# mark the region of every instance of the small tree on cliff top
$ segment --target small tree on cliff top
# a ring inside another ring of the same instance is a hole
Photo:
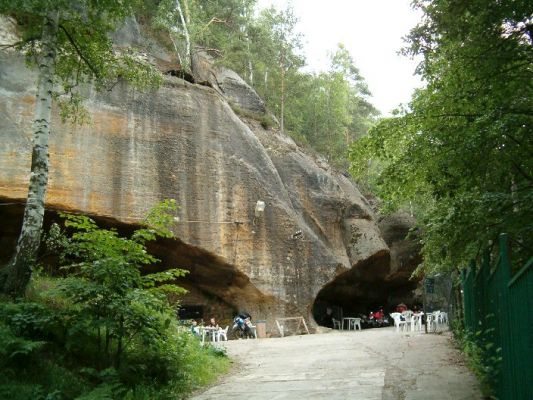
[[[125,79],[140,89],[159,84],[161,79],[159,74],[129,51],[114,49],[108,33],[112,31],[127,17],[133,14],[137,0],[3,0],[0,4],[0,14],[8,15],[16,19],[21,40],[7,47],[12,47],[26,55],[28,63],[38,68],[37,96],[36,100],[30,182],[22,227],[14,256],[6,268],[1,271],[0,280],[1,289],[13,297],[23,293],[31,274],[31,266],[39,250],[49,167],[49,155],[48,144],[53,99],[59,104],[62,118],[83,119],[80,94],[77,90],[80,84],[92,83],[97,90],[109,89],[118,78]]]

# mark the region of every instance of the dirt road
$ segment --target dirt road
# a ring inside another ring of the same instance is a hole
[[[420,333],[396,333],[392,327],[359,331],[349,331],[271,339],[229,341],[226,345],[228,353],[236,362],[235,370],[214,386],[193,398],[198,400],[213,399],[314,399],[409,400],[482,399],[475,378],[462,363],[462,358],[451,345],[447,334],[431,335]]]

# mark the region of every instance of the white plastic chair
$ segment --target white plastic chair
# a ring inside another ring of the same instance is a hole
[[[439,314],[433,313],[428,313],[426,316],[426,323],[428,332],[435,332],[437,329],[437,315]]]
[[[217,332],[217,341],[221,341],[222,339],[225,341],[227,341],[227,335],[229,327],[227,325],[225,329],[219,329]]]
[[[339,330],[343,329],[341,327],[341,321],[334,318],[332,319],[333,321],[333,329],[337,329]]]
[[[396,329],[396,332],[399,332],[400,328],[402,328],[402,332],[406,326],[407,328],[407,323],[404,319],[402,322],[401,318],[401,314],[399,313],[392,313],[389,315],[393,318]]]
[[[422,329],[422,314],[413,314],[413,316],[411,318],[411,331],[415,332],[416,330],[421,331]]]
[[[255,325],[249,325],[250,328],[253,334],[255,339],[257,339],[257,330]]]
[[[352,320],[354,330],[358,329],[357,328],[357,326],[359,330],[362,330],[361,325],[361,318],[354,318],[356,319]]]
[[[446,312],[440,312],[438,316],[438,320],[439,324],[443,324],[443,325],[448,323],[448,316]]]
[[[412,330],[412,326],[413,314],[414,314],[412,310],[407,310],[403,312],[402,313],[403,319],[404,319],[406,323],[405,326],[409,332],[410,329],[411,330]]]

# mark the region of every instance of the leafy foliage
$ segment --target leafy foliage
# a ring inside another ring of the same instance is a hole
[[[99,357],[109,360],[114,346],[113,365],[119,368],[125,345],[134,346],[136,341],[141,341],[146,346],[156,345],[158,340],[166,340],[165,333],[175,314],[168,305],[164,290],[171,290],[176,294],[183,294],[184,290],[174,285],[166,285],[162,288],[156,284],[168,282],[185,275],[186,271],[179,269],[168,270],[164,272],[142,276],[141,271],[142,266],[155,264],[158,260],[146,251],[145,243],[150,240],[155,240],[158,236],[173,237],[168,225],[176,208],[175,202],[167,201],[160,204],[150,211],[146,220],[147,227],[136,230],[131,239],[120,237],[116,231],[99,228],[90,218],[80,215],[60,214],[65,220],[65,226],[74,232],[69,237],[65,237],[62,232],[54,228],[55,236],[50,236],[49,242],[57,249],[60,242],[60,260],[63,269],[70,273],[58,286],[59,292],[77,308],[77,323],[70,328],[72,332],[82,332],[88,329],[97,332],[96,345]]]
[[[59,255],[59,268],[66,276],[59,278],[34,274],[31,290],[32,298],[14,303],[0,302],[0,370],[5,377],[16,376],[14,380],[0,380],[0,393],[21,399],[82,398],[86,399],[119,398],[137,399],[172,398],[210,380],[227,367],[227,360],[213,361],[216,356],[205,349],[188,333],[178,334],[175,303],[171,304],[167,297],[168,293],[183,294],[184,290],[175,284],[176,279],[183,276],[188,271],[173,269],[143,275],[142,267],[157,264],[158,260],[146,250],[146,244],[160,237],[174,237],[171,228],[177,206],[175,201],[167,200],[155,206],[148,214],[144,226],[133,232],[130,238],[123,237],[115,230],[99,228],[93,220],[83,215],[63,214],[64,227],[53,225],[47,238],[47,246]],[[68,388],[58,382],[62,375],[69,377],[71,384]],[[201,372],[207,364],[216,366],[212,372]],[[203,360],[201,365],[195,360]]]
[[[143,90],[158,86],[162,81],[162,76],[133,49],[119,49],[114,47],[109,35],[119,27],[127,17],[133,16],[139,5],[139,0],[115,1],[82,0],[74,2],[66,0],[49,1],[45,0],[7,0],[0,3],[0,14],[10,15],[16,19],[21,40],[16,44],[16,48],[26,55],[27,62],[31,65],[38,65],[42,49],[40,42],[44,24],[51,14],[60,14],[56,41],[55,74],[57,86],[61,88],[52,94],[61,108],[61,115],[64,120],[69,119],[79,122],[86,122],[88,115],[83,108],[84,89],[83,84],[92,83],[97,90],[110,89],[120,79],[124,79],[135,87]]]
[[[366,135],[378,112],[370,103],[367,98],[370,94],[366,85],[349,53],[341,43],[331,57],[330,71],[309,77],[306,91],[307,101],[300,105],[297,115],[301,116],[301,125],[299,129],[316,150],[325,155],[328,160],[340,164],[346,164],[347,156],[347,147],[354,141]]]
[[[297,28],[298,21],[290,7],[280,11],[272,7],[256,12],[254,0],[215,0],[209,1],[179,0],[184,16],[183,21],[178,13],[176,0],[163,0],[158,3],[153,19],[153,26],[168,30],[181,61],[187,56],[184,47],[187,34],[191,43],[190,58],[199,52],[209,53],[216,62],[234,70],[247,80],[265,101],[270,111],[277,117],[281,130],[326,156],[329,161],[346,168],[348,164],[346,147],[353,141],[365,135],[379,113],[369,102],[370,92],[346,48],[341,44],[331,56],[331,66],[328,71],[316,74],[301,71],[306,62],[302,52],[302,37]],[[245,112],[232,104],[233,109],[241,116],[260,120],[266,130],[275,124],[269,115],[262,117]],[[191,62],[187,60],[184,70],[190,69]]]
[[[446,269],[466,263],[501,232],[508,232],[514,239],[518,259],[532,247],[533,213],[533,164],[531,156],[533,145],[532,60],[531,7],[528,1],[511,1],[493,2],[484,0],[468,1],[426,0],[413,3],[425,13],[424,20],[410,33],[407,54],[420,54],[424,57],[419,72],[428,85],[414,94],[409,109],[399,111],[397,116],[382,120],[367,138],[355,143],[351,150],[352,172],[362,178],[370,176],[374,187],[385,200],[388,209],[400,208],[409,202],[415,203],[421,227],[426,270]],[[378,169],[377,173],[368,175],[369,166]]]
[[[14,334],[10,327],[2,323],[0,326],[0,342],[2,343],[2,347],[0,350],[1,367],[21,357],[28,356],[40,349],[46,343],[43,341],[36,341],[23,338]]]
[[[486,330],[473,333],[467,330],[465,330],[461,320],[456,320],[453,326],[454,338],[457,345],[465,356],[469,367],[475,374],[481,384],[481,390],[485,396],[492,398],[493,392],[492,388],[495,382],[498,378],[498,371],[500,370],[502,361],[501,352],[501,347],[496,350],[496,356],[492,354],[491,349],[495,345],[488,339],[490,336],[490,331]]]

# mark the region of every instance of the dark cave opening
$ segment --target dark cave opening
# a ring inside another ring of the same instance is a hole
[[[189,292],[180,298],[180,304],[185,311],[180,313],[188,317],[193,316],[199,320],[207,320],[212,316],[216,317],[219,323],[229,324],[236,313],[243,308],[252,308],[258,304],[268,308],[272,300],[266,297],[251,283],[249,278],[234,266],[226,262],[221,258],[203,249],[187,244],[178,238],[172,239],[163,238],[156,241],[148,243],[148,250],[158,258],[161,262],[144,268],[144,272],[154,272],[172,268],[181,268],[190,272],[184,277],[179,279],[174,283],[186,288]],[[12,256],[21,227],[25,203],[2,199],[0,203],[0,221],[2,221],[0,232],[0,266],[6,264]],[[139,225],[127,224],[111,218],[89,215],[101,228],[115,229],[123,236],[130,236]],[[57,258],[46,253],[42,248],[39,257],[39,262],[43,264],[45,271],[52,274],[59,274],[57,267]],[[46,210],[42,231],[46,233],[54,222],[61,224],[61,220],[56,209],[51,207]]]
[[[418,280],[400,279],[388,279],[387,271],[390,260],[388,256],[377,255],[338,276],[322,288],[316,297],[313,306],[313,316],[318,325],[326,326],[325,316],[328,307],[333,311],[333,317],[340,320],[344,317],[357,317],[368,316],[370,312],[383,308],[386,314],[392,313],[400,302],[410,305],[416,305],[421,302],[415,291],[418,285]]]

